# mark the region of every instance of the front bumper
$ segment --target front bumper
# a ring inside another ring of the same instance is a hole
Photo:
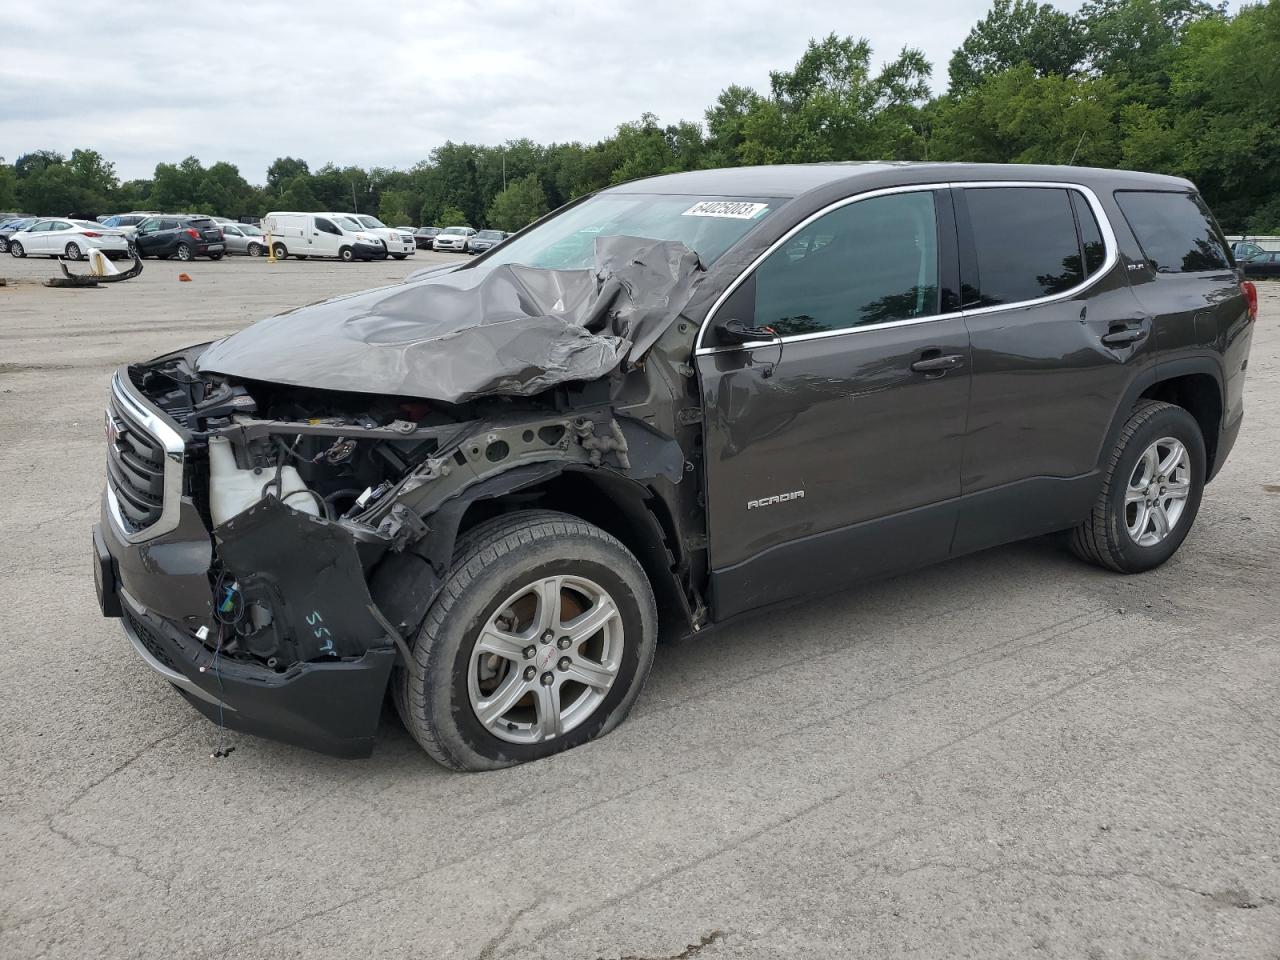
[[[282,672],[216,655],[195,633],[203,625],[215,642],[217,626],[208,615],[189,614],[175,620],[139,600],[122,582],[127,571],[136,580],[136,556],[144,548],[119,541],[105,510],[101,522],[92,530],[100,604],[105,616],[119,616],[126,637],[143,663],[175,687],[190,704],[211,720],[231,729],[342,757],[367,757],[372,751],[384,696],[395,657],[395,647],[369,649],[359,658],[336,662],[298,663]],[[153,572],[144,584],[149,593],[164,589],[165,575]],[[190,596],[192,585],[176,575],[173,597]],[[208,580],[203,576],[203,604],[209,606]]]
[[[352,245],[352,250],[354,255],[357,259],[368,260],[383,260],[387,258],[388,254],[387,248],[382,244],[373,244],[357,242]]]

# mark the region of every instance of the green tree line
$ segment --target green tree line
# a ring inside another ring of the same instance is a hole
[[[665,124],[648,112],[594,144],[510,141],[498,146],[447,142],[408,170],[326,164],[313,171],[305,160],[285,156],[270,164],[264,184],[251,184],[234,164],[219,161],[206,168],[196,157],[157,165],[151,179],[120,181],[111,162],[92,149],[32,151],[0,165],[0,210],[19,209],[36,214],[99,214],[140,208],[257,217],[271,209],[350,210],[375,213],[388,224],[458,224],[514,230],[575,197],[611,184],[655,174],[743,164],[845,160],[943,160],[1067,164],[1136,168],[1194,179],[1228,230],[1280,233],[1280,0],[1242,7],[1233,14],[1204,0],[1090,0],[1074,15],[1034,0],[997,0],[953,53],[944,94],[930,93],[931,67],[921,51],[907,47],[877,70],[868,41],[834,35],[812,40],[792,69],[772,72],[766,91],[735,85],[725,88],[699,121]]]

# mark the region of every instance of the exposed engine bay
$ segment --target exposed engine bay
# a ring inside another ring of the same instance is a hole
[[[608,402],[608,382],[555,389],[533,398],[488,397],[462,404],[295,387],[196,372],[201,346],[129,368],[134,387],[185,430],[184,489],[213,534],[209,622],[201,642],[222,657],[254,663],[281,673],[296,664],[357,657],[371,648],[398,645],[425,611],[446,568],[467,490],[486,478],[504,478],[498,487],[513,489],[570,465],[631,473],[633,445],[644,465],[637,473],[680,480],[685,462],[676,443],[640,420],[621,414]]]

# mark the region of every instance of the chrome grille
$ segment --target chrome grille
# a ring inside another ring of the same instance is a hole
[[[107,410],[107,482],[116,496],[125,529],[131,533],[136,533],[154,524],[160,517],[164,504],[164,447],[138,423],[127,415],[114,396]]]
[[[145,540],[169,531],[176,525],[180,503],[184,445],[181,437],[161,419],[149,411],[129,393],[117,373],[112,384],[112,391],[106,413],[107,454],[106,461],[107,496],[113,518],[126,538],[132,541]]]

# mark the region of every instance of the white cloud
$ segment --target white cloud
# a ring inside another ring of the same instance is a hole
[[[801,4],[764,0],[697,4],[675,0],[555,0],[545,3],[493,0],[480,4],[319,1],[288,5],[262,0],[195,5],[148,1],[86,8],[80,17],[63,5],[5,3],[0,14],[0,152],[10,160],[31,149],[93,147],[115,162],[122,178],[149,177],[156,163],[195,155],[207,163],[229,159],[250,181],[261,182],[272,158],[299,155],[315,169],[326,161],[407,168],[446,140],[492,143],[525,136],[540,142],[600,139],[618,125],[651,110],[665,122],[699,118],[721,89],[735,82],[765,89],[769,70],[790,68],[810,38],[832,32],[869,38],[878,60],[888,59],[905,45],[920,46],[935,65],[934,86],[943,87],[949,54],[989,5],[988,0],[922,0],[894,6],[814,0]]]

